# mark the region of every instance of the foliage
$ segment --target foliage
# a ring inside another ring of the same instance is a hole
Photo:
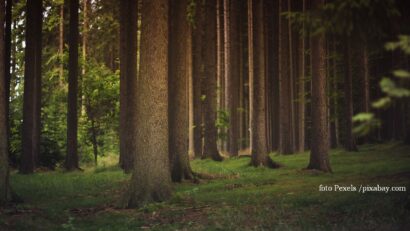
[[[372,103],[372,107],[376,109],[385,109],[387,108],[396,101],[401,99],[405,99],[410,97],[410,89],[403,87],[403,81],[410,80],[410,73],[405,70],[400,69],[393,71],[393,77],[398,80],[395,80],[392,78],[387,77],[383,77],[380,83],[380,87],[382,91],[386,96],[383,97]],[[353,117],[353,121],[357,123],[357,125],[354,129],[354,132],[359,135],[367,135],[371,130],[380,126],[380,121],[375,117],[373,113],[360,113]],[[410,54],[410,36],[399,36],[399,40],[395,42],[390,42],[386,44],[386,49],[391,51],[398,50],[404,51],[406,54]]]
[[[229,129],[229,119],[230,117],[229,112],[230,111],[221,109],[217,111],[217,118],[215,122],[215,125],[218,129],[218,139],[222,140],[226,140],[228,135],[227,132],[228,127]]]

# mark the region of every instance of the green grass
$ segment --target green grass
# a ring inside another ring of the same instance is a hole
[[[197,172],[209,173],[224,177],[212,180],[203,181],[199,184],[189,183],[175,184],[175,192],[173,198],[167,202],[151,204],[139,209],[120,209],[116,207],[125,189],[129,177],[108,161],[96,169],[88,168],[83,172],[67,173],[57,171],[40,173],[31,176],[12,174],[11,182],[15,191],[24,199],[25,203],[0,210],[0,230],[139,230],[143,229],[160,230],[336,230],[410,230],[410,147],[392,143],[380,145],[368,145],[360,147],[361,152],[346,152],[342,150],[332,150],[331,162],[334,173],[330,174],[303,170],[308,161],[308,153],[285,156],[271,155],[274,160],[284,165],[281,169],[254,168],[248,165],[250,159],[246,157],[228,159],[221,163],[208,160],[192,160],[192,167]],[[406,186],[408,192],[369,192],[364,194],[357,192],[318,192],[319,185],[332,186],[336,184],[348,186],[353,185],[357,188],[361,185]]]

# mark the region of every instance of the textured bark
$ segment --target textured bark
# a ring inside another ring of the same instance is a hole
[[[295,152],[295,147],[294,143],[292,111],[293,106],[292,101],[291,85],[293,84],[292,81],[290,61],[290,49],[289,36],[290,32],[288,19],[280,14],[279,17],[279,86],[279,113],[280,117],[279,132],[280,136],[279,141],[279,152],[282,154],[291,154]],[[288,0],[280,0],[279,3],[280,8],[280,12],[285,12],[289,11],[289,7]]]
[[[137,12],[138,4],[137,0],[125,0],[120,2],[120,40],[121,44],[120,51],[120,60],[121,58],[120,67],[120,166],[127,174],[133,169],[133,159],[136,150],[131,148],[130,142],[132,142],[129,129],[138,129],[136,128],[131,128],[128,124],[132,114],[134,111],[129,109],[129,103],[132,99],[131,94],[129,89],[135,89],[135,85],[137,81],[137,28],[138,16]]]
[[[66,161],[65,166],[67,170],[74,170],[79,168],[77,131],[78,131],[78,113],[77,115],[78,107],[78,62],[78,46],[79,48],[78,39],[79,35],[78,24],[79,26],[78,18],[78,14],[79,4],[78,0],[70,0],[69,5],[70,12],[69,39],[69,65],[68,88],[68,103],[67,126],[67,150]]]
[[[311,38],[312,81],[312,129],[311,138],[312,140],[310,158],[308,169],[315,169],[326,172],[330,172],[332,171],[330,166],[328,153],[329,147],[327,120],[327,107],[326,84],[325,61],[325,41],[324,34],[318,34]],[[324,0],[314,0],[312,4],[315,10],[324,4]]]
[[[264,30],[265,30],[263,21],[264,17],[264,7],[263,0],[248,0],[248,6],[249,52],[249,76],[250,98],[250,109],[251,143],[251,165],[257,167],[261,166],[272,167],[278,166],[272,161],[268,155],[268,145],[266,133],[267,114],[266,111],[266,70],[265,41]]]
[[[169,151],[171,170],[171,177],[174,182],[180,182],[185,179],[192,179],[193,177],[189,161],[188,150],[188,91],[189,69],[189,50],[185,48],[191,46],[191,34],[190,27],[186,18],[188,0],[175,0],[170,3],[170,27],[169,50],[170,54],[169,67],[169,126],[170,131],[169,140]]]
[[[41,54],[42,46],[41,42],[42,24],[42,1],[40,0],[27,1],[26,26],[26,38],[25,57],[24,80],[23,113],[23,117],[22,154],[21,159],[20,172],[24,174],[29,174],[34,172],[39,155],[40,149],[40,134],[41,82]]]
[[[297,122],[296,120],[297,126],[297,152],[304,152],[305,144],[305,86],[305,68],[306,64],[305,59],[305,37],[302,35],[298,35],[298,67],[297,89],[298,94],[297,95]],[[305,13],[305,0],[302,0],[302,7],[301,11]],[[303,31],[304,29],[304,23],[303,25]]]
[[[7,122],[7,102],[8,100],[6,96],[7,92],[7,86],[9,85],[3,84],[7,81],[6,79],[5,56],[6,52],[5,43],[5,28],[2,26],[0,29],[0,83],[1,81],[0,88],[0,206],[4,205],[10,198],[9,191],[9,174],[8,151],[8,145]],[[5,1],[0,1],[0,25],[3,25],[5,21],[5,14],[2,12],[5,12]]]
[[[203,101],[201,100],[202,96],[202,79],[204,70],[203,57],[203,53],[202,46],[205,26],[204,9],[204,5],[201,3],[197,5],[196,11],[195,26],[192,31],[193,45],[192,43],[193,59],[193,78],[193,119],[193,140],[194,156],[198,158],[202,157],[203,151]]]
[[[224,103],[225,96],[225,92],[224,88],[225,84],[225,75],[224,66],[225,68],[224,59],[224,48],[225,50],[224,41],[224,14],[225,16],[224,10],[224,6],[225,0],[217,0],[217,90],[218,88],[217,95],[217,104],[218,110],[225,110],[225,101]],[[218,144],[218,147],[220,150],[224,150],[225,140],[222,138]],[[224,133],[226,132],[224,128],[219,128],[217,133]]]
[[[217,148],[217,129],[215,125],[217,108],[216,89],[217,85],[216,72],[216,6],[216,0],[205,0],[205,17],[207,22],[204,33],[203,40],[201,44],[203,53],[203,69],[204,67],[203,78],[204,84],[202,85],[205,98],[203,102],[204,124],[204,145],[202,158],[212,158],[213,160],[220,161],[222,160]]]
[[[9,138],[11,133],[10,128],[10,95],[11,71],[11,50],[12,28],[12,9],[13,1],[11,0],[6,0],[5,23],[4,39],[5,45],[5,55],[4,60],[5,66],[4,71],[5,69],[5,76],[6,98],[6,115],[7,123],[6,121],[7,127],[7,135]],[[8,142],[8,148],[10,146]],[[7,141],[10,142],[10,139]]]
[[[130,119],[132,144],[131,148],[137,149],[134,161],[134,167],[130,183],[129,192],[126,204],[127,207],[137,207],[153,201],[158,202],[168,199],[171,195],[171,181],[169,161],[168,96],[168,40],[169,32],[168,27],[169,1],[165,0],[143,0],[142,5],[142,15],[140,53],[140,73],[137,86],[130,89],[131,96],[136,96],[129,105],[130,110],[136,110]]]
[[[353,114],[353,106],[352,83],[352,62],[351,64],[352,56],[351,39],[348,37],[345,46],[345,57],[344,55],[345,63],[345,81],[344,85],[345,103],[345,116],[346,122],[345,129],[345,143],[344,145],[347,151],[357,151],[356,140],[354,135],[352,131],[353,129],[353,124],[352,120]]]
[[[240,33],[239,20],[240,16],[239,1],[226,0],[225,19],[225,58],[225,70],[226,84],[225,88],[226,96],[226,101],[225,106],[229,113],[228,143],[228,152],[230,156],[238,156],[238,142],[239,128],[238,117],[239,97],[240,59]]]
[[[333,103],[334,127],[334,143],[332,144],[332,148],[336,148],[336,147],[340,146],[340,138],[339,133],[340,135],[339,129],[340,131],[339,118],[339,107],[338,96],[336,93],[336,95],[333,99],[332,105]],[[333,90],[336,92],[340,91],[339,90],[338,81],[339,81],[337,65],[337,60],[335,56],[337,51],[336,41],[334,37],[333,36],[332,47],[333,54],[334,56],[332,61],[333,79]]]
[[[272,47],[272,53],[273,57],[268,66],[272,67],[272,76],[270,85],[271,93],[271,100],[270,104],[272,108],[271,116],[272,144],[272,150],[278,150],[279,146],[280,133],[279,128],[279,121],[280,117],[279,110],[279,86],[279,27],[279,20],[280,22],[279,16],[280,12],[279,1],[273,1],[273,9],[269,9],[273,12],[272,27],[272,36],[273,38],[271,43]]]

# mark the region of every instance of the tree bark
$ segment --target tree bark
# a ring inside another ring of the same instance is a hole
[[[284,154],[293,154],[295,150],[293,130],[292,107],[293,109],[292,96],[291,90],[292,80],[290,62],[290,48],[289,37],[290,33],[289,28],[289,20],[280,14],[279,17],[279,86],[279,110],[280,120],[279,129],[280,133],[279,144],[279,153]],[[280,13],[289,11],[289,7],[288,0],[279,0]]]
[[[248,7],[249,53],[249,76],[250,98],[250,115],[251,137],[251,165],[257,167],[261,166],[272,167],[277,167],[277,165],[272,161],[268,155],[268,145],[266,133],[267,132],[266,125],[267,121],[266,104],[266,66],[264,26],[264,7],[263,0],[248,0]]]
[[[298,130],[297,132],[298,136],[296,137],[298,138],[297,145],[298,143],[297,150],[299,152],[304,152],[305,148],[305,86],[305,68],[306,64],[305,59],[305,39],[304,35],[299,35],[298,42],[298,68],[297,89],[298,93],[297,96],[298,100],[297,101],[297,126]],[[302,8],[301,10],[303,14],[306,8],[305,1],[306,0],[302,0]],[[302,29],[304,32],[305,27],[303,23]]]
[[[131,172],[133,165],[133,161],[136,150],[131,148],[130,143],[131,141],[132,143],[130,129],[139,129],[137,128],[131,128],[129,125],[130,118],[135,111],[131,110],[128,106],[133,99],[131,97],[130,89],[135,89],[135,85],[137,81],[137,43],[138,45],[137,36],[138,8],[138,0],[125,0],[120,2],[120,39],[121,43],[120,52],[120,117],[120,167],[127,173]]]
[[[7,100],[8,102],[7,93],[7,84],[3,84],[7,82],[6,68],[5,62],[6,58],[5,35],[5,28],[2,26],[0,28],[0,86],[0,206],[2,206],[8,202],[10,198],[9,191],[9,178],[8,147],[8,143],[7,116],[8,118],[7,109]],[[5,20],[5,14],[2,12],[5,12],[5,1],[0,1],[0,25],[5,25],[4,24]]]
[[[170,198],[171,194],[171,181],[169,161],[169,154],[168,85],[168,44],[169,32],[168,27],[169,1],[165,0],[143,0],[142,5],[142,15],[140,52],[140,73],[137,86],[130,89],[131,96],[136,96],[128,106],[130,110],[135,110],[130,121],[132,144],[130,148],[138,149],[134,159],[134,166],[127,198],[126,206],[130,208],[140,206],[153,201],[158,202]]]
[[[193,75],[192,77],[193,81],[193,140],[194,156],[198,158],[202,157],[203,153],[203,116],[202,85],[203,71],[204,73],[203,52],[202,47],[205,25],[204,5],[201,1],[196,7],[196,13],[195,24],[192,33],[193,43],[192,43]]]
[[[62,3],[60,7],[60,11],[59,30],[59,51],[58,49],[59,55],[59,83],[61,87],[63,85],[64,77],[64,63],[63,59],[64,53],[64,3]]]
[[[217,129],[215,125],[217,109],[216,96],[216,88],[217,84],[216,79],[216,11],[216,0],[205,0],[205,17],[207,21],[206,27],[204,28],[205,32],[202,43],[203,59],[204,67],[203,78],[204,84],[202,85],[205,98],[203,102],[204,124],[204,145],[202,158],[212,158],[213,160],[220,161],[223,159],[220,155],[217,148]]]
[[[238,142],[239,128],[238,117],[239,97],[240,59],[240,31],[239,20],[240,16],[239,1],[225,0],[226,4],[225,27],[225,44],[226,48],[225,57],[225,70],[226,84],[225,88],[226,96],[226,101],[225,105],[229,113],[228,142],[228,152],[230,156],[238,156]]]
[[[79,19],[78,14],[79,4],[78,0],[70,0],[70,15],[69,38],[69,66],[68,89],[68,104],[67,127],[67,150],[66,161],[65,165],[66,169],[70,171],[75,170],[79,168],[78,150],[77,146],[78,142],[77,140],[78,120],[78,107],[77,109],[78,103],[78,46],[79,28],[78,30],[79,23]]]
[[[171,173],[172,180],[175,182],[180,182],[185,179],[192,179],[193,177],[189,161],[188,150],[188,91],[189,69],[189,55],[187,47],[191,46],[191,37],[190,26],[186,18],[188,0],[175,0],[170,3],[171,14],[170,12],[170,27],[169,50],[170,54],[169,67],[169,116],[169,124],[170,128],[169,142]]]
[[[312,81],[312,129],[311,138],[312,140],[310,158],[308,169],[315,169],[326,172],[331,172],[331,166],[330,168],[328,149],[329,151],[329,145],[327,119],[328,121],[327,114],[326,78],[325,65],[325,37],[323,33],[312,36],[311,39]],[[317,9],[324,4],[324,0],[315,0],[311,3],[313,4],[313,9]]]
[[[26,38],[25,57],[24,80],[23,113],[23,117],[22,154],[21,159],[20,172],[24,174],[29,174],[34,172],[40,152],[40,139],[41,91],[41,57],[42,45],[41,41],[42,35],[42,1],[40,0],[27,1],[26,26]]]
[[[353,124],[352,120],[353,114],[353,106],[352,83],[352,57],[351,38],[347,38],[345,46],[345,69],[346,67],[345,74],[345,82],[344,87],[345,101],[346,99],[345,106],[345,115],[346,123],[345,130],[346,128],[345,135],[345,146],[346,150],[351,151],[357,151],[356,140],[352,130],[353,130]]]

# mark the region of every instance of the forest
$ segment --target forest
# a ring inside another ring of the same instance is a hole
[[[406,0],[25,0],[0,0],[0,153],[0,230],[302,230],[410,230],[410,1]]]

